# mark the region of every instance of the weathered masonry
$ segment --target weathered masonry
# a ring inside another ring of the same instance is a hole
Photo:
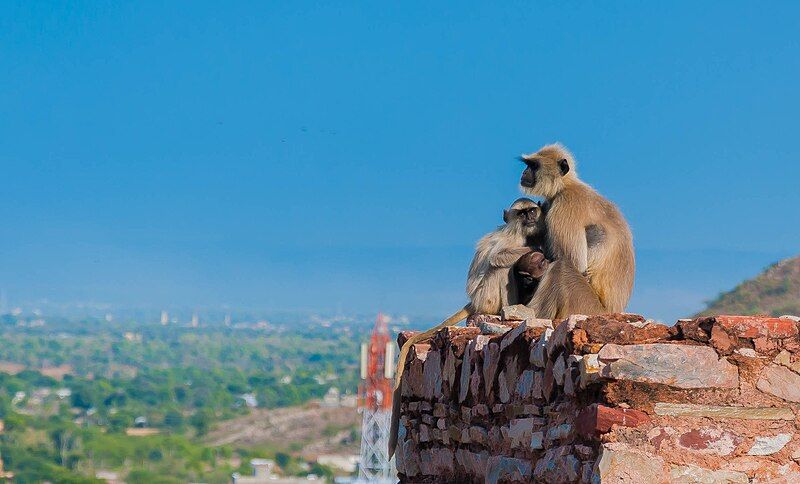
[[[800,482],[800,433],[797,426],[800,409],[800,341],[797,318],[726,316],[681,320],[671,328],[636,315],[575,316],[563,321],[528,319],[509,309],[503,322],[497,317],[481,317],[469,327],[442,329],[429,344],[416,344],[408,356],[402,390],[401,417],[396,461],[401,482],[679,483]],[[411,334],[400,334],[400,344]]]

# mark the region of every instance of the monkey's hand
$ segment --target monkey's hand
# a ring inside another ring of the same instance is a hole
[[[496,268],[504,268],[513,266],[522,256],[531,252],[531,248],[527,247],[517,247],[497,252],[489,257],[489,263]]]

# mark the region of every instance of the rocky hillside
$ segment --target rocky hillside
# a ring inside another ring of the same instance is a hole
[[[763,273],[752,279],[742,283],[732,290],[722,294],[714,300],[708,303],[708,308],[698,315],[731,314],[749,315],[758,314],[766,314],[776,316],[788,314],[795,315],[800,315],[800,255],[779,262],[767,268]]]

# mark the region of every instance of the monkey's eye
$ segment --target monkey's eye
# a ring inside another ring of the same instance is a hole
[[[527,166],[533,170],[537,170],[540,168],[540,164],[539,160],[527,160],[526,162]]]

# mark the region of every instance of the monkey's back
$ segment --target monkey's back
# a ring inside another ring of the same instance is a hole
[[[476,245],[476,251],[471,264],[467,278],[466,291],[470,301],[470,308],[473,313],[484,314],[498,314],[503,306],[511,302],[511,294],[510,287],[513,283],[513,271],[511,267],[495,267],[490,262],[492,255],[500,251],[516,246],[524,246],[524,239],[518,237],[514,238],[500,228],[481,238]]]
[[[567,196],[557,201],[552,209],[570,212],[573,207],[584,207],[585,212],[584,229],[588,230],[593,226],[599,228],[599,235],[595,235],[596,240],[587,240],[588,250],[588,275],[592,286],[600,300],[609,312],[623,312],[629,300],[633,289],[635,266],[635,259],[632,234],[629,226],[619,209],[612,203],[588,185],[581,183],[570,188]],[[559,207],[558,203],[571,205],[571,207]],[[588,242],[594,242],[591,246]]]

